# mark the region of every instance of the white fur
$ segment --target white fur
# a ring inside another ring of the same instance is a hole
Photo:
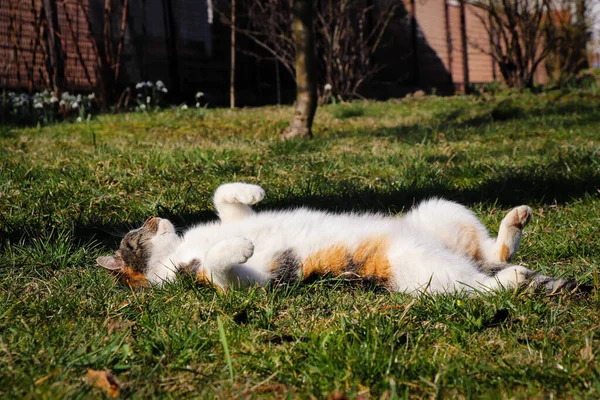
[[[276,256],[291,248],[302,260],[321,249],[342,244],[351,251],[357,248],[361,242],[372,237],[383,236],[389,238],[388,259],[392,267],[392,288],[397,291],[415,293],[426,291],[434,293],[476,289],[483,290],[517,286],[531,272],[524,267],[509,266],[493,277],[481,271],[478,263],[457,249],[460,226],[472,226],[478,234],[484,255],[491,262],[496,262],[498,243],[516,242],[506,232],[497,240],[491,239],[482,224],[471,211],[456,203],[439,199],[425,201],[402,217],[388,216],[377,214],[335,214],[301,208],[293,210],[255,213],[248,205],[258,203],[264,196],[264,191],[258,186],[232,182],[218,188],[214,198],[216,209],[222,221],[203,224],[191,228],[180,238],[171,223],[164,219],[160,221],[158,233],[152,241],[153,247],[147,278],[151,283],[158,284],[173,278],[177,267],[197,259],[216,285],[225,288],[242,285],[267,283],[271,278],[270,265]],[[507,232],[511,223],[503,221]]]
[[[238,183],[228,183],[220,186],[216,191],[213,199],[217,213],[222,222],[231,222],[245,218],[255,213],[249,206],[258,203],[264,198],[265,194],[264,190],[259,186],[255,185]]]

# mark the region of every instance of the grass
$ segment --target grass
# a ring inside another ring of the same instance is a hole
[[[122,398],[181,397],[325,398],[331,395],[377,398],[480,397],[499,398],[600,398],[600,370],[597,359],[600,342],[600,305],[596,294],[583,298],[564,295],[550,297],[513,291],[481,296],[423,296],[418,299],[333,280],[273,289],[253,288],[222,294],[184,278],[161,288],[133,291],[119,285],[94,263],[95,257],[115,250],[120,235],[152,214],[169,218],[180,227],[214,218],[209,196],[220,183],[237,180],[262,184],[268,192],[261,209],[282,208],[304,204],[328,210],[369,210],[400,213],[424,197],[443,196],[470,205],[493,233],[507,209],[526,202],[536,210],[516,261],[547,274],[576,277],[580,282],[596,284],[600,251],[598,237],[600,170],[600,97],[582,91],[491,97],[462,97],[330,105],[318,108],[314,141],[279,142],[277,135],[287,124],[292,109],[196,110],[100,116],[86,124],[60,124],[37,128],[0,127],[0,398],[96,397],[102,394],[82,381],[87,369],[110,370],[123,382]]]

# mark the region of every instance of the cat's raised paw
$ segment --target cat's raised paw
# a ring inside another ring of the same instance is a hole
[[[222,202],[234,204],[240,204],[253,205],[264,199],[265,195],[263,188],[257,185],[241,183],[228,183],[220,186],[215,193],[215,202]]]
[[[249,239],[242,237],[236,237],[228,240],[227,243],[228,250],[231,257],[231,264],[243,264],[253,255],[254,251],[254,244]]]
[[[507,223],[511,226],[517,227],[518,229],[522,229],[530,222],[533,211],[530,207],[525,205],[521,205],[512,209],[507,215],[504,219]]]

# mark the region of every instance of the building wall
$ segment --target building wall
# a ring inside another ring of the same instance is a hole
[[[25,2],[20,0],[4,0],[0,6],[0,61],[0,88],[23,89],[37,89],[47,87],[51,78],[47,67],[50,55],[46,38],[50,33],[49,26],[45,23],[47,19],[42,18],[42,0],[37,0]],[[86,18],[87,2],[82,1],[83,8],[76,2],[57,2],[56,7],[58,24],[64,57],[65,88],[69,90],[84,88],[91,89],[96,83],[96,77],[94,68],[95,58],[93,47],[89,41],[89,32]]]
[[[229,78],[229,28],[209,18],[208,0],[129,0],[128,22],[122,58],[120,79],[123,85],[149,80],[162,80],[169,86],[190,92],[201,91],[226,92]],[[398,86],[464,88],[466,75],[470,84],[488,82],[502,78],[490,55],[486,31],[474,7],[466,4],[464,16],[466,35],[466,50],[464,46],[461,25],[461,8],[458,0],[402,0],[400,10],[389,28],[390,45],[383,48],[377,56],[377,63],[386,67],[377,78],[383,82],[392,82]],[[42,4],[56,3],[58,24],[64,54],[65,90],[91,90],[98,82],[98,52],[103,53],[104,0],[76,0],[64,2],[56,0],[33,0],[33,4],[19,0],[4,0],[0,5],[0,59],[4,60],[0,69],[0,88],[35,90],[46,88],[51,78],[47,66],[50,55],[47,40],[49,28],[41,19]],[[245,57],[240,51],[240,84],[248,84],[246,91],[257,91],[268,74],[261,73],[265,64]],[[537,81],[543,83],[546,79],[544,68],[538,68]],[[120,13],[116,14],[117,21],[113,21],[113,30],[120,28]],[[377,90],[389,90],[381,85],[371,92],[378,96]],[[391,91],[380,96],[393,96],[395,92]],[[373,0],[380,3],[389,0]],[[173,18],[168,18],[169,9]]]

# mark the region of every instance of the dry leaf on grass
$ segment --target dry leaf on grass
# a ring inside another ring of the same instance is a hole
[[[99,371],[88,369],[87,374],[87,382],[90,386],[101,389],[107,396],[111,398],[115,398],[119,396],[120,392],[120,383],[118,379],[111,373],[107,371]]]

